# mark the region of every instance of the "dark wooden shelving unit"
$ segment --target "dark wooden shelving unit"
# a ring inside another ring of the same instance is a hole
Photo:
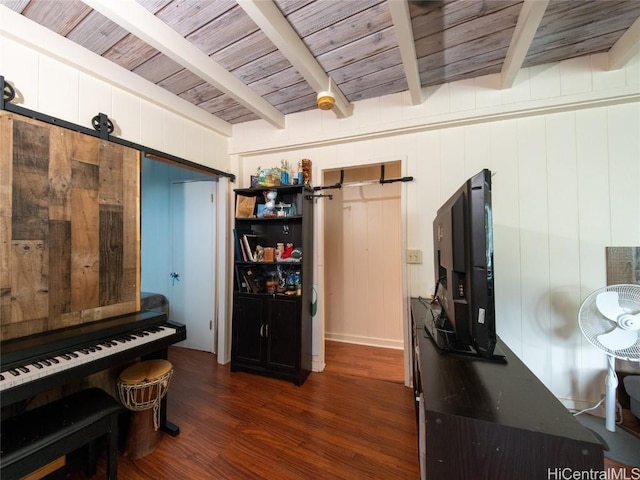
[[[311,292],[313,284],[313,191],[305,185],[288,185],[270,188],[264,187],[234,190],[237,204],[239,196],[256,198],[252,216],[244,218],[235,217],[234,236],[234,288],[231,367],[231,371],[244,371],[278,378],[302,385],[310,373],[312,364],[311,341]],[[243,239],[245,235],[251,237],[250,250],[254,251],[257,245],[266,248],[276,248],[278,243],[291,244],[302,252],[302,258],[298,261],[255,261],[248,257]],[[266,201],[265,194],[269,191],[277,191],[276,206],[282,203],[295,206],[294,213],[289,214],[290,208],[282,209],[284,215],[266,218],[259,215]],[[269,292],[266,280],[272,280],[277,277],[278,286],[275,291]]]

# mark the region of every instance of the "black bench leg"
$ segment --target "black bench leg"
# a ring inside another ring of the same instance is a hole
[[[96,460],[97,456],[96,451],[96,440],[92,440],[86,445],[85,466],[85,472],[88,478],[95,476],[96,471]]]
[[[108,480],[117,480],[117,466],[118,444],[118,419],[117,415],[110,415],[110,422],[111,426],[109,436],[108,449],[107,456],[108,454],[107,463],[107,476]]]

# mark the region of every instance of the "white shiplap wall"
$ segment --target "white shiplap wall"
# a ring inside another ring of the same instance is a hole
[[[0,34],[0,73],[17,87],[23,106],[88,127],[92,116],[101,111],[115,121],[120,137],[212,167],[240,174],[238,184],[243,185],[257,166],[278,165],[282,157],[295,163],[302,158],[312,158],[316,180],[323,170],[401,160],[402,174],[415,176],[415,181],[402,187],[402,246],[423,251],[423,265],[405,266],[405,296],[426,295],[433,289],[431,222],[438,206],[468,177],[486,166],[494,171],[494,215],[498,322],[500,335],[558,397],[575,400],[599,400],[605,363],[604,357],[582,339],[574,319],[581,299],[604,282],[604,247],[608,245],[640,245],[640,65],[637,57],[620,70],[608,71],[606,53],[522,70],[511,89],[500,91],[498,74],[426,89],[427,101],[414,107],[406,93],[357,102],[354,116],[339,121],[329,112],[313,111],[287,116],[287,128],[280,131],[263,121],[236,125],[230,140],[180,114],[175,105],[170,109],[120,88],[66,61],[64,50],[50,56],[31,40],[20,41]],[[317,233],[316,278],[321,286],[324,279],[323,243]],[[314,341],[324,338],[322,302]],[[323,204],[317,203],[317,227],[322,224]],[[324,353],[320,347],[315,366],[321,368]]]
[[[486,166],[493,171],[493,193],[498,334],[557,396],[579,406],[599,400],[604,384],[605,357],[582,337],[575,318],[581,301],[588,293],[605,284],[605,247],[611,245],[640,245],[640,67],[637,57],[622,70],[606,71],[607,54],[522,70],[512,89],[500,91],[495,75],[428,89],[428,99],[423,105],[411,106],[405,93],[357,103],[353,117],[337,121],[330,112],[308,112],[288,116],[288,129],[276,133],[262,121],[235,126],[230,147],[238,173],[276,164],[284,157],[294,164],[302,157],[313,160],[315,179],[324,170],[396,160],[402,161],[403,175],[412,175],[416,180],[403,186],[403,248],[423,250],[423,264],[405,266],[407,296],[427,295],[434,289],[431,222],[439,205],[469,177]],[[322,286],[325,263],[321,232],[317,234],[317,280]],[[318,231],[322,229],[323,202],[317,203]]]
[[[201,124],[182,116],[158,103],[150,101],[77,69],[73,64],[51,56],[0,34],[0,74],[13,85],[18,94],[15,104],[48,115],[89,128],[93,117],[99,113],[105,113],[113,122],[115,127],[114,136],[222,171],[230,171],[227,147],[228,139]],[[114,74],[131,73],[119,67],[114,67]],[[0,6],[0,13],[5,13],[6,7]]]

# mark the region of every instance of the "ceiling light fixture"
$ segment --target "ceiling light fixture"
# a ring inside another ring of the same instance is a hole
[[[335,97],[331,89],[331,79],[329,76],[329,81],[328,90],[322,91],[317,94],[317,105],[319,109],[324,110],[328,110],[332,109],[335,104]]]

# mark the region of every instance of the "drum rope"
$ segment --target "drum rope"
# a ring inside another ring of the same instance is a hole
[[[169,372],[157,378],[150,380],[145,380],[139,383],[127,384],[129,383],[118,382],[118,388],[120,399],[123,405],[130,410],[135,411],[147,410],[153,407],[153,412],[154,428],[156,432],[159,428],[160,418],[160,403],[162,398],[166,395],[173,372],[173,368]]]

